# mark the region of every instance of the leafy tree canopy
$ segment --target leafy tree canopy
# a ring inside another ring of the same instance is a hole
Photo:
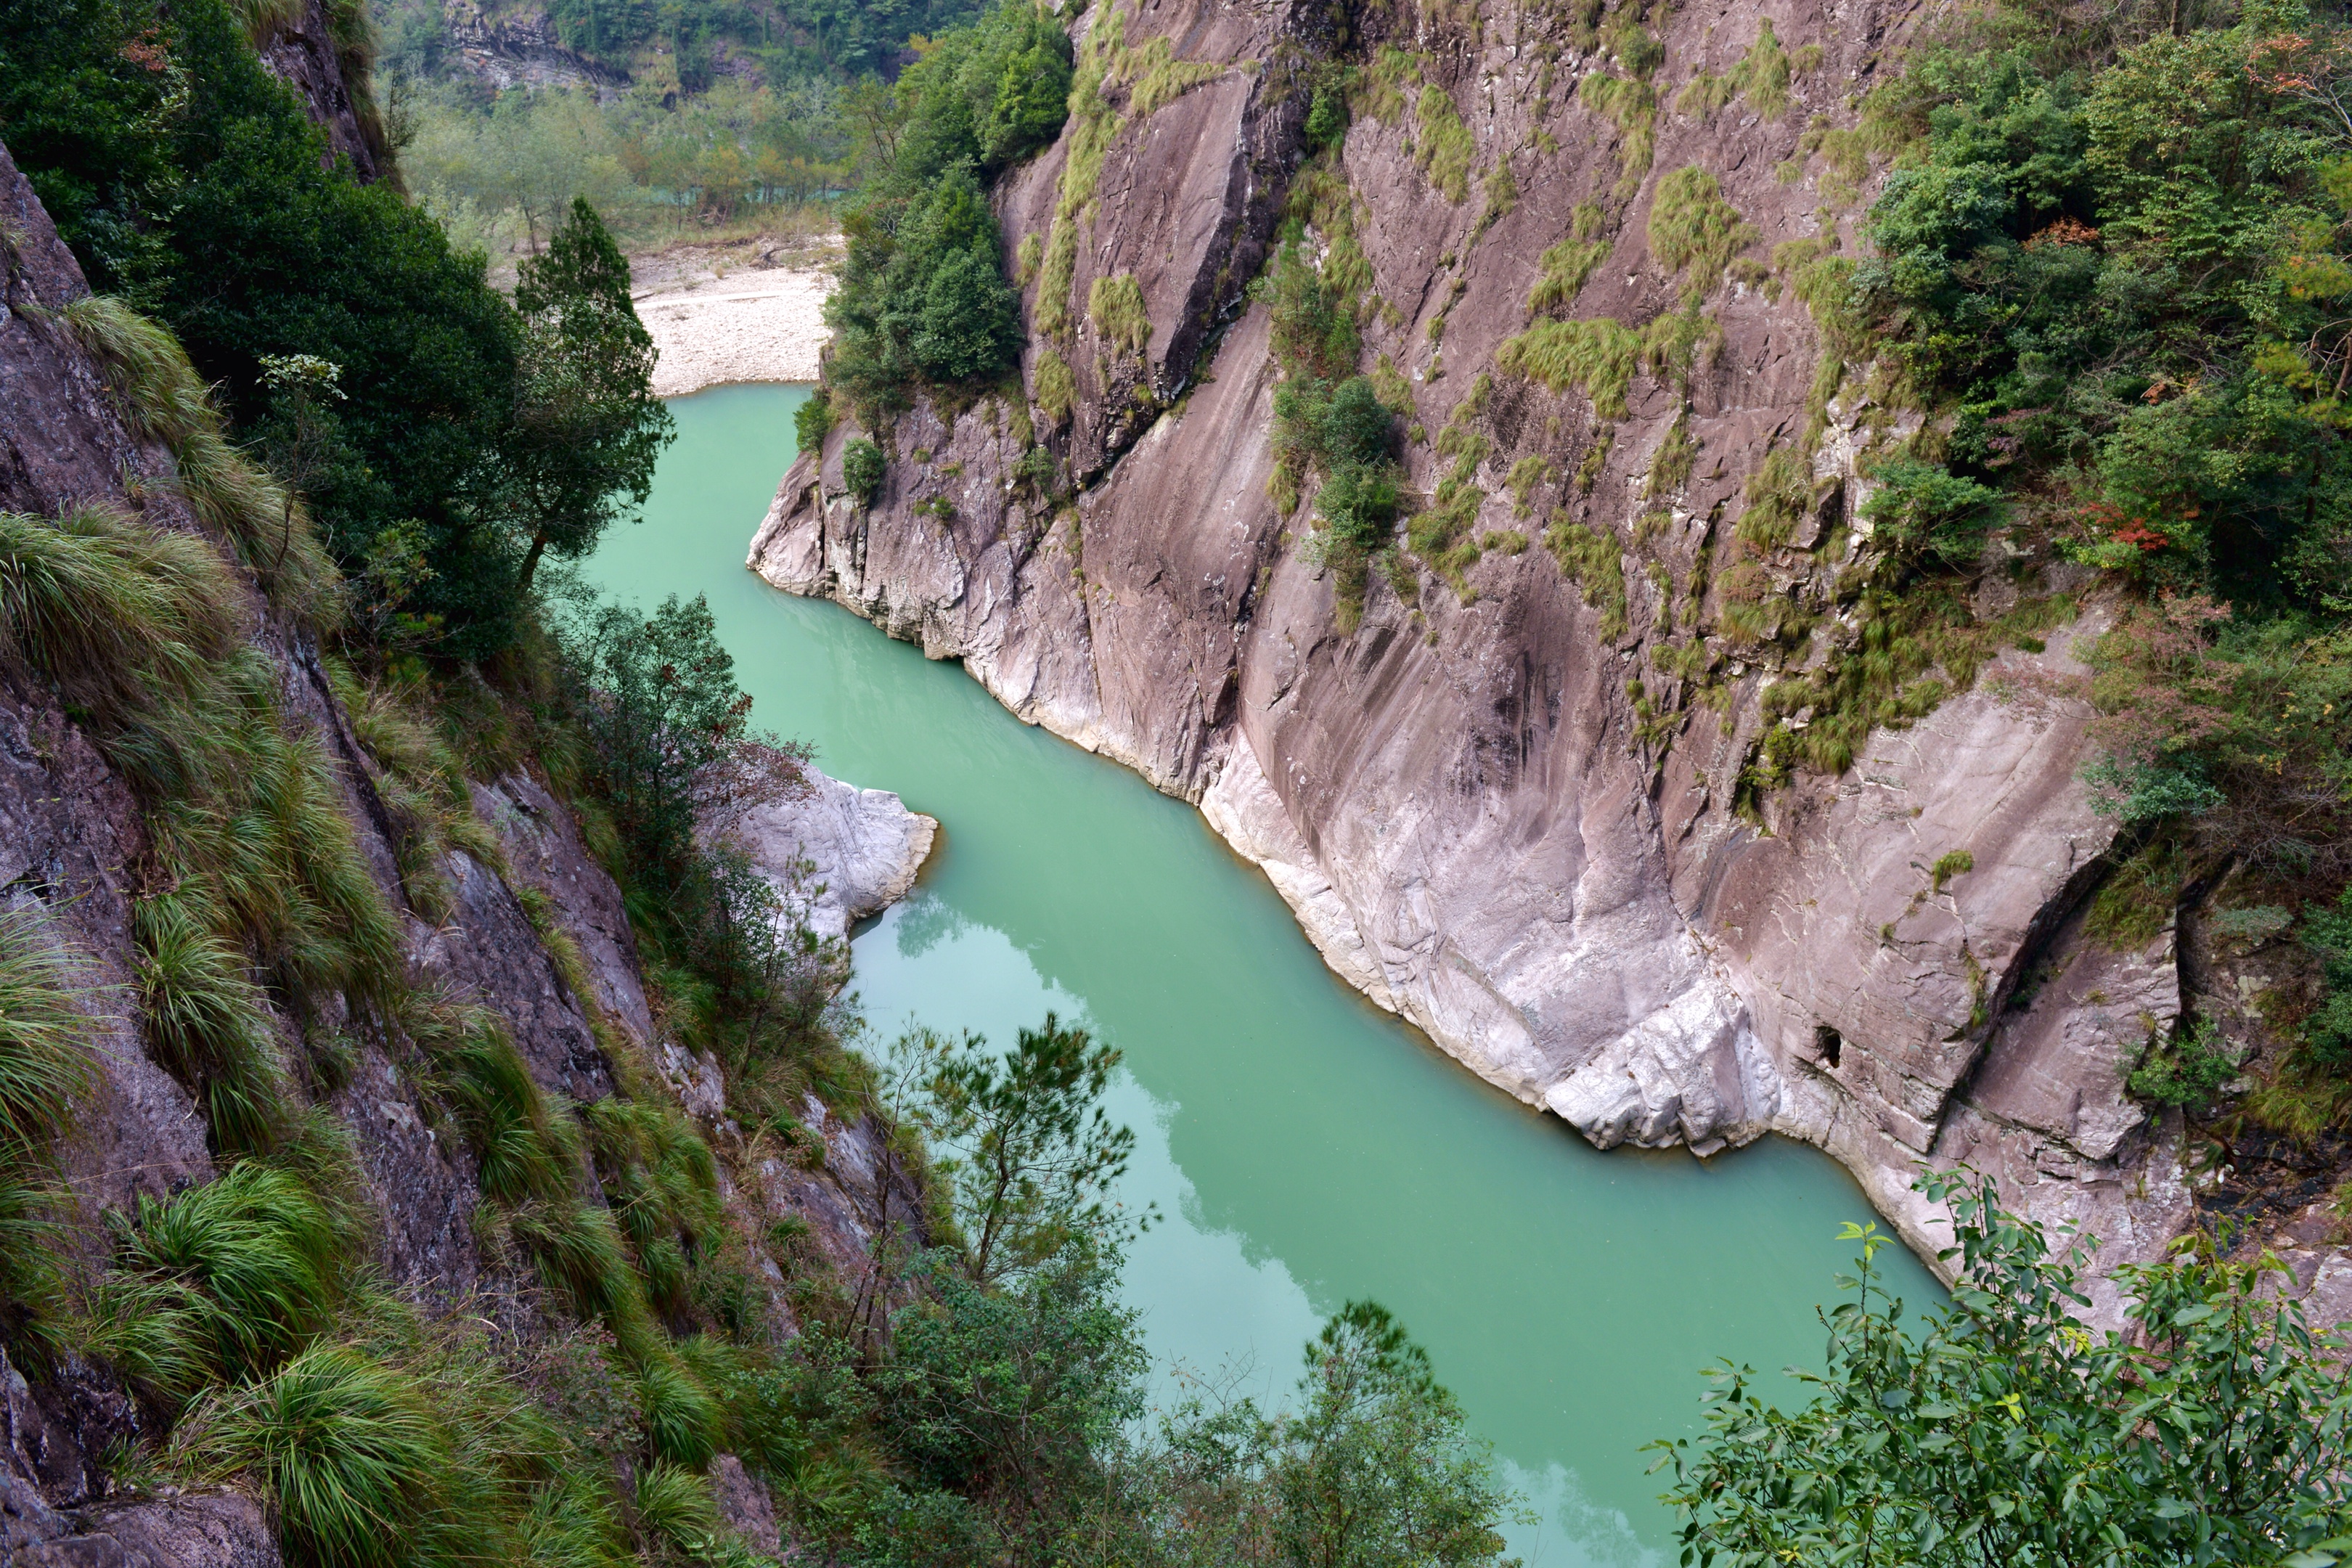
[[[219,386],[235,424],[265,433],[278,409],[262,366],[268,357],[309,354],[336,365],[343,397],[328,414],[310,502],[346,569],[364,563],[388,530],[422,530],[425,562],[417,605],[457,654],[486,653],[509,638],[518,554],[491,510],[480,453],[496,448],[513,409],[520,323],[485,279],[483,258],[454,254],[438,225],[386,186],[362,184],[336,163],[289,89],[264,69],[224,0],[183,0],[168,7],[135,0],[0,0],[0,131],[97,289],[123,294],[172,326],[201,374]]]
[[[530,539],[520,585],[528,592],[533,570],[544,551],[572,560],[587,553],[608,525],[630,514],[649,496],[655,460],[675,433],[672,418],[652,391],[655,349],[631,302],[629,265],[588,202],[577,197],[545,253],[522,263],[514,300],[526,326],[516,416],[507,448],[514,507]]]
[[[1958,1277],[1950,1300],[1914,1328],[1879,1287],[1871,1258],[1885,1240],[1874,1226],[1847,1226],[1864,1248],[1857,1274],[1839,1281],[1849,1296],[1827,1315],[1828,1359],[1820,1373],[1801,1373],[1811,1399],[1791,1410],[1764,1401],[1752,1369],[1725,1364],[1715,1375],[1704,1435],[1661,1446],[1688,1564],[1823,1563],[1930,1565],[2329,1564],[2350,1554],[2352,1394],[2341,1373],[2342,1336],[2312,1332],[2296,1305],[2263,1287],[2276,1262],[2228,1263],[2204,1236],[2185,1238],[2163,1262],[2118,1268],[2112,1278],[2128,1300],[2129,1332],[2087,1330],[2073,1314],[2085,1307],[2090,1243],[2062,1237],[2060,1251],[2036,1225],[1999,1209],[1992,1183],[1962,1173],[1921,1177],[1917,1189],[1955,1215]]]
[[[1015,3],[931,41],[889,92],[868,89],[859,109],[883,171],[843,218],[849,247],[841,287],[827,302],[826,316],[836,335],[827,378],[860,404],[897,407],[912,384],[990,380],[1015,363],[1022,341],[1017,298],[1003,278],[1000,233],[982,181],[1052,141],[1066,118],[1073,55],[1066,33],[1043,11]]]

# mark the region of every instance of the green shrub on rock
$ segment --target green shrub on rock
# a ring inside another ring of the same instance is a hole
[[[795,411],[794,419],[797,451],[802,454],[820,452],[834,423],[832,405],[826,390],[820,385]]]
[[[886,472],[886,460],[880,447],[869,438],[856,437],[845,447],[842,462],[845,486],[864,504],[870,504],[879,489]]]
[[[915,384],[986,381],[1003,374],[1016,363],[1022,339],[1017,298],[1003,276],[1001,236],[982,181],[1053,140],[1066,117],[1072,66],[1069,38],[1049,16],[1028,4],[1013,4],[938,38],[877,107],[886,168],[843,216],[848,251],[840,285],[824,308],[835,338],[825,378],[863,407],[887,411],[905,405]]]
[[[2090,1240],[2062,1238],[2062,1253],[2035,1224],[1999,1209],[1991,1182],[1960,1173],[1923,1176],[1917,1185],[1931,1202],[1951,1202],[1958,1277],[1950,1300],[1907,1325],[1872,1270],[1877,1227],[1847,1226],[1864,1250],[1847,1300],[1827,1314],[1828,1360],[1790,1409],[1766,1403],[1752,1368],[1719,1366],[1701,1436],[1661,1444],[1687,1563],[1896,1563],[1939,1568],[1997,1563],[2284,1563],[2325,1568],[2347,1557],[2352,1485],[2343,1461],[2352,1432],[2352,1390],[2341,1376],[2342,1334],[2315,1331],[2277,1288],[2278,1261],[2226,1262],[2201,1232],[2182,1239],[2164,1260],[2117,1268],[2128,1331],[2085,1328]]]

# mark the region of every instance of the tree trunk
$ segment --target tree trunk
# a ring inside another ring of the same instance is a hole
[[[542,532],[535,534],[520,574],[518,592],[527,595],[530,589],[535,571],[548,543],[547,534]]]

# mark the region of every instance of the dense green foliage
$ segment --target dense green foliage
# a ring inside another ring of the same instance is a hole
[[[1501,1561],[1503,1522],[1533,1521],[1498,1484],[1483,1447],[1466,1436],[1459,1405],[1433,1377],[1426,1356],[1378,1305],[1357,1300],[1341,1308],[1306,1348],[1306,1370],[1286,1409],[1270,1415],[1247,1400],[1220,1405],[1192,1401],[1164,1416],[1150,1440],[1136,1446],[1100,1525],[1101,1562],[1210,1565],[1344,1564],[1363,1568],[1461,1568]]]
[[[1309,544],[1314,559],[1335,573],[1343,621],[1352,625],[1371,566],[1395,561],[1395,526],[1401,509],[1402,470],[1396,455],[1395,416],[1369,378],[1354,371],[1361,348],[1351,299],[1309,257],[1300,234],[1288,235],[1257,290],[1271,310],[1274,353],[1285,374],[1275,394],[1276,500],[1287,510],[1307,480],[1320,478],[1314,503],[1321,524]]]
[[[654,463],[675,432],[668,411],[651,393],[654,344],[631,305],[629,265],[586,200],[576,196],[544,254],[527,259],[520,268],[514,300],[525,328],[514,431],[508,445],[509,479],[521,528],[530,531],[519,586],[527,593],[541,555],[551,548],[559,559],[576,559],[589,552],[607,527],[632,515],[650,492]]]
[[[822,77],[764,88],[729,75],[686,99],[649,80],[611,97],[562,89],[509,90],[486,100],[471,81],[397,79],[402,174],[409,187],[461,247],[500,255],[534,252],[572,199],[583,195],[634,247],[691,237],[728,237],[728,226],[748,225],[789,237],[829,230],[835,219],[822,203],[858,184],[870,158],[861,143],[852,105],[866,91]],[[447,26],[436,6],[433,26]]]
[[[562,250],[539,265],[518,315],[487,283],[481,258],[454,253],[439,226],[386,185],[365,185],[325,157],[325,142],[290,92],[262,68],[228,4],[197,0],[171,6],[77,0],[0,9],[0,131],[97,287],[120,293],[168,324],[204,380],[219,387],[231,424],[254,437],[292,479],[347,574],[396,589],[399,636],[444,654],[480,658],[514,638],[517,581],[539,549],[578,550],[616,512],[614,496],[638,496],[667,426],[642,386],[651,351],[626,302],[625,267],[591,218],[572,217]],[[290,381],[282,368],[298,361],[320,366],[320,376]]]
[[[2102,810],[2124,821],[2132,855],[2105,893],[2104,940],[2143,940],[2184,889],[2242,867],[2233,902],[2308,908],[2317,931],[2352,867],[2352,461],[2343,395],[2352,355],[2341,306],[2352,294],[2352,37],[2333,7],[2289,5],[2121,6],[2063,24],[2029,4],[2002,4],[1913,57],[1902,79],[1876,92],[1864,117],[1904,145],[1866,226],[1877,254],[1850,272],[1808,274],[1832,289],[1830,316],[1878,356],[1884,392],[1927,408],[1927,430],[1877,461],[1866,518],[1885,559],[1866,597],[1924,675],[1929,648],[1956,647],[1954,587],[1994,568],[1993,534],[2009,562],[2085,565],[2132,592],[2116,627],[2090,645],[2098,754],[2084,774]],[[2278,1016],[2292,1047],[2252,1107],[2258,1119],[2307,1136],[2352,1107],[2352,1061],[2335,1042],[2335,987],[2322,977],[2311,1019]],[[2205,1114],[2238,1076],[2231,1045],[2190,1019],[2132,1075],[2135,1093]]]
[[[826,302],[826,320],[836,333],[825,378],[859,404],[883,411],[900,405],[911,384],[992,380],[1014,364],[1022,341],[1017,300],[1002,273],[1000,234],[982,182],[1054,139],[1066,117],[1073,62],[1068,36],[1044,11],[1015,2],[936,39],[899,78],[887,100],[875,103],[873,136],[887,160],[882,170],[843,216],[849,248],[841,287]]]
[[[905,1069],[917,1077],[922,1092],[910,1107],[911,1118],[938,1149],[932,1170],[951,1195],[952,1214],[966,1241],[965,1272],[982,1286],[1046,1263],[1081,1236],[1104,1234],[1115,1225],[1103,1195],[1125,1169],[1134,1142],[1131,1131],[1112,1125],[1099,1104],[1118,1058],[1109,1047],[1092,1044],[1085,1030],[1065,1027],[1049,1013],[1041,1029],[1019,1031],[1014,1048],[1002,1057],[976,1036],[952,1040],[920,1031],[900,1043]]]
[[[2311,1055],[2333,1071],[2352,1071],[2352,889],[2346,889],[2332,909],[2323,906],[2310,909],[2303,918],[2299,935],[2320,963],[2324,991],[2318,1005],[2304,1022],[2305,1038]]]
[[[842,464],[845,487],[862,502],[870,505],[879,489],[887,471],[887,460],[879,446],[867,437],[858,437],[851,439],[844,447]]]
[[[832,1384],[825,1425],[845,1429],[858,1412],[897,1460],[897,1479],[834,1515],[818,1535],[856,1563],[1059,1563],[1165,1568],[1268,1568],[1340,1563],[1352,1568],[1461,1568],[1501,1560],[1500,1525],[1519,1515],[1483,1446],[1467,1436],[1459,1405],[1433,1378],[1425,1356],[1377,1305],[1350,1302],[1306,1349],[1307,1369],[1282,1412],[1268,1414],[1252,1401],[1188,1400],[1145,1426],[1145,1358],[1132,1311],[1116,1303],[1116,1256],[1081,1243],[994,1290],[939,1257],[918,1258],[910,1272],[921,1293],[895,1317],[888,1355],[866,1374],[862,1397]]]
[[[881,69],[916,37],[936,37],[971,22],[983,7],[971,0],[785,0],[785,15],[814,36],[817,51],[826,65],[846,73],[861,75]]]
[[[265,434],[278,411],[263,373],[263,356],[310,354],[337,365],[345,399],[328,411],[329,447],[308,497],[335,553],[348,567],[364,563],[389,530],[420,530],[428,567],[417,595],[460,653],[488,652],[509,637],[518,546],[502,529],[481,455],[497,449],[511,418],[519,332],[513,313],[485,282],[480,259],[453,255],[439,227],[387,187],[362,185],[342,166],[322,167],[325,143],[288,89],[263,69],[225,0],[192,0],[167,9],[111,0],[15,0],[0,16],[0,132],[97,287],[124,294],[172,327],[203,376],[222,388],[233,423]]]
[[[2063,37],[1922,59],[1909,74],[1929,124],[1922,156],[1892,174],[1870,220],[1879,254],[1856,280],[1864,307],[1891,331],[1885,351],[1957,419],[1944,458],[1964,475],[2033,499],[2075,552],[2170,589],[2211,589],[2247,610],[2316,610],[2352,585],[2337,378],[2347,349],[2334,305],[2352,286],[2343,261],[2347,130],[2295,82],[2328,83],[2344,67],[2323,21],[2292,7],[2268,7],[2227,26],[2152,36],[2088,65],[2067,59]],[[1927,517],[1981,510],[1990,497],[1906,474],[1904,486]]]
[[[2201,1235],[2184,1239],[2163,1262],[2119,1268],[2113,1277],[2128,1300],[2129,1333],[2084,1329],[2085,1243],[2055,1253],[2039,1227],[1997,1209],[1990,1183],[1923,1177],[1922,1191],[1952,1205],[1958,1277],[1950,1300],[1913,1327],[1879,1287],[1870,1259],[1884,1240],[1873,1227],[1848,1227],[1864,1251],[1847,1299],[1830,1313],[1827,1365],[1805,1376],[1811,1401],[1785,1411],[1759,1398],[1752,1368],[1718,1371],[1703,1436],[1664,1445],[1688,1563],[2018,1564],[2271,1563],[2322,1568],[2351,1552],[2352,1491],[2346,1470],[2352,1399],[2338,1368],[2342,1340],[2306,1328],[2299,1307],[2263,1284],[2274,1262],[2226,1263]]]

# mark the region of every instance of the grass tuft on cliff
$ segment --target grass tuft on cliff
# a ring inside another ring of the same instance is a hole
[[[290,1089],[279,1060],[264,994],[247,975],[246,957],[216,932],[217,915],[189,891],[143,898],[133,910],[133,927],[139,952],[138,977],[150,1040],[160,1063],[195,1096],[215,1151],[225,1154],[265,1151],[275,1144],[288,1119]]]
[[[100,1001],[75,957],[41,909],[24,906],[0,909],[0,1341],[22,1355],[30,1347],[38,1360],[61,1334],[67,1302],[54,1231],[58,1206],[56,1143],[70,1126],[70,1108],[86,1094],[93,1077],[86,1038],[94,1022],[88,1009]]]
[[[447,1434],[415,1380],[351,1347],[323,1343],[304,1352],[273,1375],[223,1395],[193,1415],[179,1442],[204,1476],[253,1484],[270,1503],[289,1559],[308,1568],[404,1568],[421,1558],[435,1518],[459,1482]]]
[[[321,1329],[339,1293],[339,1240],[331,1216],[298,1177],[257,1164],[245,1163],[165,1203],[142,1194],[115,1225],[115,1257],[91,1299],[89,1342],[139,1388],[169,1407],[179,1408],[206,1388],[268,1373]]]

